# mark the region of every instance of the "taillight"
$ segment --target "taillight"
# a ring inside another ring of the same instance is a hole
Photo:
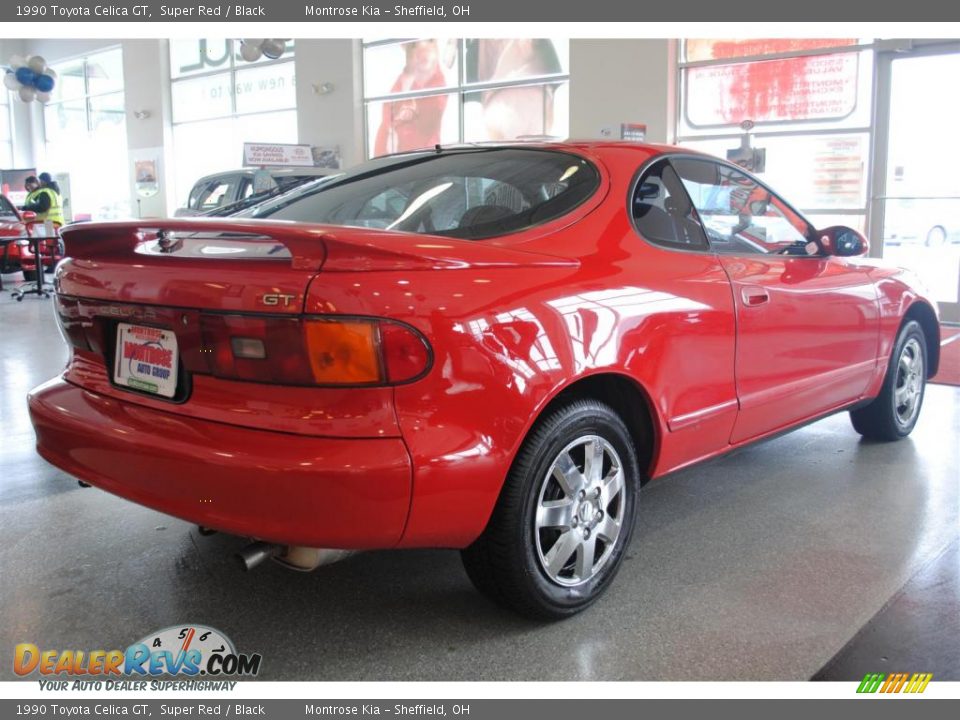
[[[401,383],[415,379],[426,371],[430,362],[430,351],[424,339],[413,329],[394,321],[364,318],[309,317],[303,318],[245,315],[203,314],[201,320],[204,348],[212,375],[223,378],[292,385],[376,385]]]

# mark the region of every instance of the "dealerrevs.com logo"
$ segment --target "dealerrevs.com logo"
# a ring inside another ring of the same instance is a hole
[[[118,678],[153,678],[164,676],[196,679],[200,676],[221,680],[231,677],[254,677],[260,672],[262,655],[238,653],[228,637],[216,629],[200,625],[170,626],[147,636],[123,650],[117,649],[110,650],[42,649],[34,643],[21,643],[16,645],[14,655],[14,672],[21,678],[36,673],[45,678],[68,678],[72,680],[104,680],[113,685],[120,685],[111,681]],[[64,681],[48,689],[67,689],[68,682]],[[124,686],[106,689],[131,689]]]

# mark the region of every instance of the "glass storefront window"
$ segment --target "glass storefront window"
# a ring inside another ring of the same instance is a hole
[[[565,75],[569,75],[569,43],[548,39],[508,38],[504,39],[467,39],[463,41],[464,67],[464,84],[493,83]]]
[[[174,170],[174,185],[177,208],[185,205],[192,187],[199,178],[216,172],[232,170],[242,166],[242,147],[244,142],[294,143],[298,141],[296,110],[296,84],[293,41],[287,41],[285,54],[275,61],[265,57],[249,63],[240,56],[240,40],[208,39],[170,40],[171,83],[173,136],[178,161]]]
[[[569,125],[569,42],[565,40],[529,39],[472,39],[425,39],[365,44],[363,69],[367,128],[367,152],[370,157],[422,148],[441,143],[496,141],[541,136],[567,137]]]
[[[269,58],[263,57],[251,63],[243,59],[240,53],[240,42],[232,39],[218,38],[195,38],[191,39],[170,39],[170,61],[171,79],[177,79],[194,75],[227,70],[272,62]],[[287,40],[284,54],[279,60],[292,59],[295,45],[293,40]]]
[[[291,108],[296,106],[295,64],[291,62],[259,66],[254,66],[236,72],[233,86],[237,114],[243,114]]]
[[[173,83],[171,87],[173,118],[174,123],[189,122],[211,118],[228,116],[232,113],[231,80],[231,73],[220,73],[211,75],[183,80]]]
[[[686,39],[683,44],[685,62],[693,62],[726,59],[731,59],[818,50],[856,45],[859,40],[851,38],[741,38],[735,39],[728,38],[724,39]]]
[[[858,53],[845,53],[832,55],[818,55],[748,63],[695,67],[687,69],[685,87],[685,118],[692,126],[700,128],[736,125],[745,120],[761,123],[843,120],[850,116],[856,108],[858,93]]]
[[[126,146],[126,117],[123,88],[123,54],[119,47],[55,65],[58,81],[51,101],[43,106],[45,140],[44,153],[37,169],[59,176],[67,218],[75,220],[121,218],[130,216],[129,196],[125,191],[128,174]]]
[[[107,52],[92,54],[86,58],[87,94],[94,95],[111,92],[123,92],[123,77],[122,52],[113,50]]]
[[[421,39],[414,41],[368,47],[364,49],[364,92],[366,97],[380,97],[398,93],[436,90],[446,88],[455,88],[458,84],[458,49],[456,40]]]
[[[297,119],[295,110],[284,111],[237,116],[175,125],[173,129],[173,141],[177,151],[177,163],[172,167],[177,207],[183,207],[195,182],[205,175],[241,167],[243,142],[297,143]]]
[[[564,138],[568,135],[569,115],[569,89],[567,81],[540,85],[508,86],[489,90],[464,93],[464,142],[503,141],[546,136]]]
[[[370,102],[366,104],[368,136],[368,146],[373,156],[429,147],[439,144],[456,144],[460,139],[459,118],[459,96],[453,93],[434,95],[424,95],[392,101]]]

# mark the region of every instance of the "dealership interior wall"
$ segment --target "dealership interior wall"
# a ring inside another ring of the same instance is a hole
[[[570,136],[597,138],[602,127],[618,126],[622,118],[644,118],[650,141],[665,142],[673,136],[675,41],[660,39],[622,40],[576,40],[570,40]],[[16,54],[41,55],[53,66],[118,47],[122,49],[123,90],[126,113],[126,148],[129,158],[146,149],[163,148],[159,195],[140,199],[142,216],[161,216],[172,212],[190,187],[171,188],[168,177],[176,159],[172,134],[170,48],[168,40],[79,40],[0,40],[0,58]],[[281,141],[339,148],[345,168],[365,160],[362,58],[362,44],[359,40],[339,39],[299,40],[294,55],[296,86],[296,138],[283,137]],[[11,108],[16,139],[12,152],[13,167],[33,167],[46,160],[42,105],[14,103]],[[278,142],[267,114],[251,142]],[[128,180],[132,208],[137,201],[131,164]],[[332,91],[323,93],[317,89],[328,82]],[[241,160],[239,146],[236,153],[237,167]]]
[[[944,325],[944,364],[956,378],[928,386],[921,419],[908,441],[874,444],[858,437],[845,412],[649,484],[643,489],[634,544],[609,595],[580,617],[553,625],[527,621],[498,608],[473,591],[455,552],[444,550],[371,551],[313,573],[291,573],[271,563],[245,575],[232,557],[248,540],[223,534],[208,536],[191,524],[87,487],[38,458],[24,398],[29,390],[61,372],[67,357],[48,300],[12,301],[7,287],[0,295],[0,597],[0,649],[25,640],[72,648],[123,647],[148,632],[182,621],[208,623],[264,656],[266,680],[846,680],[861,679],[865,672],[933,672],[938,679],[960,681],[960,397],[957,328]],[[103,67],[59,73],[86,85],[83,92],[51,101],[65,113],[3,97],[0,167],[61,171],[83,179],[94,165],[103,184],[91,196],[91,220],[128,213],[157,218],[173,214],[200,173],[241,167],[240,142],[296,142],[335,150],[348,168],[374,155],[371,119],[390,92],[370,90],[368,57],[390,43],[343,39],[296,39],[295,49],[269,66],[296,87],[270,107],[241,112],[229,144],[203,131],[216,120],[175,101],[199,75],[173,70],[171,41],[154,39],[0,39],[0,62],[14,55],[41,55],[55,68]],[[800,126],[773,120],[755,135],[781,181],[790,184],[789,164],[804,156],[807,161],[795,184],[824,183],[822,190],[786,189],[817,222],[853,225],[870,233],[872,256],[920,263],[941,293],[943,318],[960,320],[960,222],[949,224],[940,244],[924,243],[928,228],[897,238],[883,205],[899,186],[936,168],[937,190],[960,221],[959,150],[940,133],[960,116],[960,94],[918,89],[926,105],[890,102],[912,79],[892,69],[902,56],[960,58],[960,42],[851,41],[854,60],[822,70],[855,78],[839,112],[810,99]],[[643,123],[648,141],[689,143],[720,155],[741,143],[740,125],[714,121],[719,98],[704,94],[697,119],[684,114],[683,71],[697,68],[705,88],[718,77],[710,70],[736,60],[698,59],[681,41],[666,39],[569,39],[560,72],[549,82],[562,87],[564,136],[619,139],[623,123]],[[918,110],[940,129],[933,131],[876,118],[882,104]],[[137,194],[134,160],[157,159],[158,193]],[[845,54],[826,40],[818,48],[780,52],[777,60]],[[811,174],[808,167],[829,152],[837,163],[829,173]],[[914,184],[910,203],[929,203],[930,185]],[[922,163],[897,159],[895,135]],[[8,662],[0,666],[0,680],[13,679]]]

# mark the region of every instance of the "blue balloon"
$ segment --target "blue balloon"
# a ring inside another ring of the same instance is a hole
[[[22,85],[29,86],[33,85],[36,75],[29,67],[24,66],[17,69],[15,73],[17,79]]]
[[[36,76],[34,83],[37,90],[41,92],[50,92],[53,88],[55,83],[53,78],[48,75],[41,74]]]

